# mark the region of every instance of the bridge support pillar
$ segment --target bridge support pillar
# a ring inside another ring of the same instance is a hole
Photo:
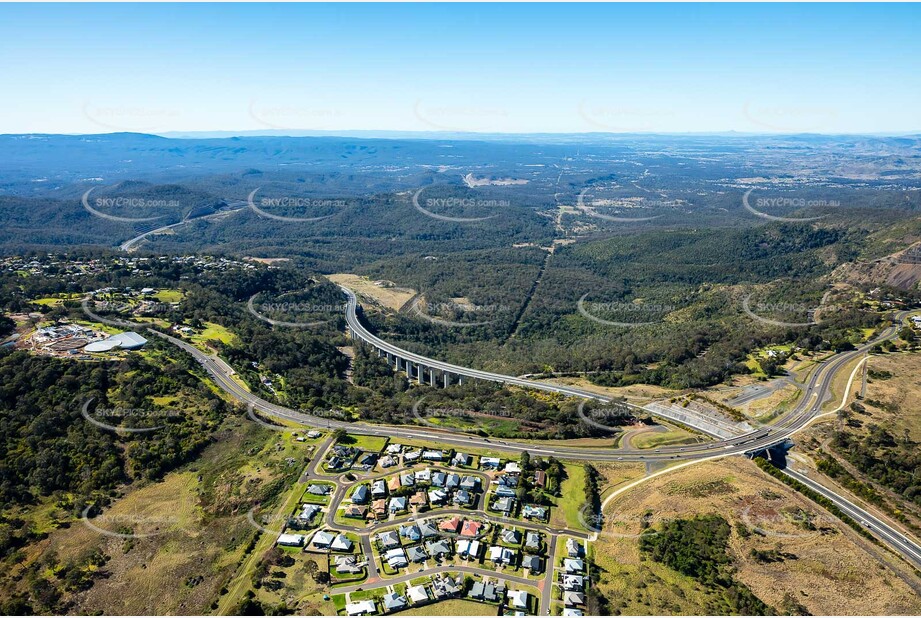
[[[413,377],[413,367],[412,362],[407,360],[408,361],[404,361],[407,378],[411,380]]]
[[[436,383],[436,379],[435,370],[432,368],[430,368],[429,375],[429,380],[430,386],[435,387]]]
[[[443,375],[443,387],[446,388],[450,385],[450,375],[448,372],[444,372]]]

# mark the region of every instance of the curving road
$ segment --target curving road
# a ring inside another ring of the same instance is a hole
[[[541,445],[489,439],[475,436],[426,428],[396,427],[334,421],[297,411],[267,401],[251,393],[233,379],[234,370],[219,357],[205,353],[184,341],[152,329],[148,325],[109,320],[92,313],[85,298],[83,307],[88,316],[97,321],[146,330],[186,351],[198,361],[221,389],[239,401],[269,416],[319,428],[342,428],[357,434],[430,440],[453,447],[475,447],[512,452],[521,452],[590,461],[645,461],[692,460],[746,453],[764,449],[785,440],[810,423],[819,413],[821,406],[830,397],[833,378],[849,363],[868,352],[875,344],[895,337],[908,311],[897,312],[894,322],[871,341],[851,351],[838,354],[819,364],[805,385],[803,399],[792,411],[770,427],[760,429],[737,438],[683,447],[664,447],[643,455],[628,449],[604,449]],[[918,565],[919,556],[917,544],[841,496],[801,475],[796,478],[828,497],[859,521],[870,522],[869,530],[912,563]],[[464,375],[498,376],[501,381],[530,387],[536,384],[546,390],[601,399],[597,394],[582,395],[580,390],[448,365],[452,371],[465,371]],[[367,332],[358,320],[356,312],[357,301],[352,293],[349,298],[347,317],[350,327]],[[430,366],[437,366],[437,361],[426,359]],[[387,344],[392,349],[405,352]]]
[[[253,394],[233,379],[234,370],[219,357],[205,353],[185,341],[152,329],[147,325],[103,318],[90,311],[85,298],[84,310],[91,319],[123,327],[146,329],[152,334],[168,341],[192,355],[212,377],[219,387],[234,398],[268,416],[318,428],[342,428],[357,434],[430,440],[457,448],[474,447],[537,455],[593,461],[662,461],[696,459],[716,455],[742,454],[767,448],[785,440],[807,425],[819,411],[822,403],[829,398],[832,380],[842,368],[880,341],[894,337],[898,330],[898,326],[888,326],[877,338],[855,350],[839,354],[820,364],[805,385],[803,399],[791,412],[774,424],[735,438],[713,441],[698,445],[662,447],[650,452],[624,448],[589,448],[538,444],[490,439],[455,431],[418,427],[375,425],[358,422],[343,422],[313,415],[272,403]],[[380,340],[366,330],[357,318],[354,293],[349,298],[347,317],[350,328],[357,329],[399,353],[436,367],[447,366],[450,371],[484,379],[604,401],[605,397],[578,389],[464,368],[409,353]],[[900,312],[899,320],[908,312]]]
[[[149,236],[158,234],[170,229],[181,226],[193,221],[208,220],[220,217],[243,209],[247,206],[247,202],[243,201],[238,201],[226,205],[223,209],[211,214],[192,218],[187,217],[178,222],[153,229],[143,233],[122,243],[118,248],[122,251],[129,252],[136,248],[138,244]]]

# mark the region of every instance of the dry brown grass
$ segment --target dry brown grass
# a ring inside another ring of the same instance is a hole
[[[692,580],[641,556],[636,538],[619,536],[640,533],[644,516],[655,526],[658,521],[704,514],[719,514],[734,526],[729,547],[741,581],[767,604],[779,609],[785,594],[790,593],[813,614],[868,615],[917,614],[921,609],[921,598],[892,570],[864,550],[864,541],[808,500],[762,472],[749,460],[734,458],[691,466],[655,479],[615,499],[606,511],[606,532],[594,546],[595,559],[602,571],[600,588],[622,614],[704,613],[712,594]],[[779,563],[760,564],[749,557],[751,549],[778,549],[796,556]],[[812,515],[822,532],[809,532],[793,521],[789,514],[800,509]],[[744,539],[738,533],[740,523],[759,524],[765,535],[753,534]]]
[[[630,399],[651,400],[677,395],[676,391],[653,385],[644,385],[640,384],[623,387],[606,387],[595,385],[585,378],[579,377],[561,377],[541,380],[561,385],[573,386],[597,393],[617,397],[624,397]]]
[[[339,273],[326,276],[335,283],[347,286],[357,293],[370,298],[390,310],[397,311],[416,294],[415,290],[399,287],[389,287],[378,285],[369,278],[347,273]]]
[[[80,523],[54,532],[42,549],[43,553],[56,552],[61,563],[95,547],[101,547],[111,558],[104,567],[109,576],[98,580],[87,592],[76,597],[75,612],[91,614],[100,611],[111,614],[193,614],[206,612],[235,561],[233,553],[225,551],[225,547],[233,547],[233,537],[241,538],[250,531],[241,517],[227,517],[209,521],[202,520],[196,501],[197,477],[192,473],[169,474],[164,481],[132,492],[105,511],[101,520],[95,520],[100,528],[119,530],[118,521],[130,522],[135,533],[156,533],[156,536],[129,540],[104,536]]]
[[[893,428],[893,433],[900,434],[907,430],[913,440],[921,440],[921,408],[917,404],[921,396],[921,354],[895,354],[871,357],[868,363],[868,370],[891,372],[892,378],[878,379],[869,378],[864,404],[871,408],[873,416],[870,421],[885,423]],[[884,408],[867,403],[867,400],[884,403]]]

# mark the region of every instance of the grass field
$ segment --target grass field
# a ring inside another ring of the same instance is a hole
[[[202,332],[194,334],[191,338],[194,343],[201,345],[206,345],[210,341],[218,341],[228,345],[236,345],[238,342],[237,337],[225,327],[211,322],[205,322],[205,328]]]
[[[699,437],[687,431],[680,429],[672,428],[664,432],[644,432],[634,436],[631,440],[631,445],[636,448],[641,449],[651,449],[669,445],[680,445],[696,443],[700,441]]]
[[[573,463],[566,463],[565,468],[567,475],[561,486],[561,497],[556,499],[556,506],[551,510],[550,521],[552,526],[565,527],[576,529],[585,529],[579,519],[580,510],[585,503],[585,469],[581,464]]]
[[[165,290],[160,290],[153,296],[158,300],[166,303],[179,302],[183,299],[184,295],[182,291],[177,289],[163,289]]]
[[[739,579],[767,604],[778,608],[788,592],[814,615],[865,614],[915,614],[921,607],[921,600],[898,575],[869,555],[850,530],[802,496],[758,470],[750,460],[730,457],[717,462],[704,462],[663,475],[615,498],[605,511],[605,526],[594,546],[594,558],[600,570],[599,588],[612,603],[612,611],[626,615],[675,614],[707,614],[715,593],[695,581],[641,555],[635,536],[647,525],[656,528],[668,520],[718,513],[733,527],[728,550]],[[783,561],[763,564],[751,558],[751,550],[779,549],[789,555]],[[808,531],[786,515],[799,509],[811,515],[820,530]],[[757,526],[761,533],[739,534],[743,528],[750,531]]]
[[[383,306],[394,311],[398,310],[416,294],[415,290],[399,287],[388,287],[376,285],[369,278],[347,273],[339,273],[327,276],[330,281],[347,286],[355,291],[376,301]]]
[[[53,306],[60,305],[65,300],[77,300],[82,298],[83,294],[78,293],[68,294],[64,293],[58,295],[39,298],[29,302],[42,306]]]
[[[379,436],[357,435],[349,434],[347,438],[340,443],[356,447],[364,451],[371,452],[379,452],[384,449],[388,442],[388,438]]]

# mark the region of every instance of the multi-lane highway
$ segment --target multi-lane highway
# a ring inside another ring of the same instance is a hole
[[[208,220],[220,218],[234,212],[241,210],[246,207],[247,202],[243,201],[237,201],[226,205],[220,211],[203,216],[190,218],[186,217],[181,221],[149,230],[124,242],[119,246],[120,250],[128,252],[135,250],[138,244],[150,236],[159,234],[194,221]]]
[[[870,532],[883,540],[917,567],[921,569],[921,545],[912,540],[904,533],[845,498],[822,485],[807,476],[788,467],[782,471],[787,475],[827,498],[845,513]]]
[[[585,448],[490,439],[475,435],[432,428],[378,425],[356,422],[336,421],[269,402],[250,392],[233,378],[234,370],[217,356],[208,354],[184,341],[152,329],[151,333],[169,341],[192,355],[214,379],[218,386],[239,401],[267,416],[321,428],[343,428],[358,434],[431,440],[455,447],[475,447],[593,461],[660,461],[696,459],[720,454],[729,455],[757,451],[778,443],[790,437],[809,423],[819,411],[822,403],[829,397],[832,380],[843,367],[865,353],[874,343],[896,336],[898,328],[892,324],[874,340],[855,350],[839,354],[818,365],[805,385],[803,399],[792,411],[774,424],[734,438],[686,446],[662,447],[651,452],[629,448]],[[432,366],[443,367],[456,374],[581,397],[591,397],[602,402],[607,398],[583,390],[460,367],[413,354],[387,343],[368,332],[357,316],[357,300],[354,293],[348,292],[347,319],[350,329],[360,332],[393,352]],[[93,320],[108,321],[90,311],[87,298],[84,302],[84,309]],[[118,326],[144,328],[149,326],[118,321]]]
[[[627,448],[583,448],[487,439],[483,437],[433,429],[335,421],[277,405],[255,395],[235,381],[233,368],[216,356],[207,354],[186,342],[150,328],[151,333],[172,343],[192,355],[212,377],[220,388],[237,400],[270,417],[321,428],[342,428],[356,434],[385,436],[400,439],[422,439],[457,448],[474,447],[496,450],[590,461],[658,461],[708,459],[757,451],[789,438],[812,421],[830,396],[832,382],[839,372],[878,342],[895,337],[907,312],[900,312],[893,323],[870,342],[854,350],[838,354],[819,364],[805,384],[803,400],[794,409],[775,424],[736,438],[682,447],[664,447],[651,452],[640,452]],[[857,520],[869,523],[868,530],[914,564],[919,564],[919,546],[894,529],[841,496],[813,481],[800,475],[795,478],[829,498]],[[595,393],[585,394],[578,389],[502,376],[505,383],[538,388],[575,396],[604,399]],[[500,375],[449,365],[449,370],[473,377],[485,375],[491,380]],[[347,315],[350,329],[365,328],[358,319],[352,294]],[[416,355],[423,362],[437,367],[437,361]],[[99,318],[89,310],[85,301],[84,308],[91,317]],[[391,345],[399,353],[410,354]],[[148,328],[137,323],[136,328]]]
[[[321,428],[343,428],[358,434],[405,438],[426,439],[456,447],[476,447],[513,452],[528,452],[532,454],[595,461],[664,461],[746,453],[766,448],[787,439],[809,423],[829,396],[832,379],[846,365],[867,351],[876,342],[895,336],[898,327],[890,326],[873,341],[855,350],[837,355],[819,365],[807,382],[802,402],[775,424],[735,438],[679,447],[662,447],[651,452],[624,448],[589,448],[488,439],[480,436],[431,428],[377,425],[358,422],[337,421],[281,406],[265,400],[250,392],[234,380],[232,368],[216,356],[207,354],[180,339],[155,331],[150,332],[185,350],[196,359],[215,380],[219,387],[239,401],[267,416]],[[472,377],[489,376],[481,379],[503,378],[505,383],[538,388],[575,396],[605,400],[600,395],[571,388],[469,369],[445,363],[449,370]],[[365,329],[356,316],[353,293],[349,300],[347,315],[349,327]],[[413,354],[421,362],[437,366],[438,361]],[[409,355],[406,351],[390,346],[399,353]]]

